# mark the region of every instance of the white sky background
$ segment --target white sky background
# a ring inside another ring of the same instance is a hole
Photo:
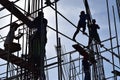
[[[104,40],[109,38],[108,22],[107,11],[106,4],[106,0],[88,0],[90,8],[92,15],[93,18],[95,18],[100,27],[100,30],[98,30],[101,40]],[[68,19],[74,24],[77,26],[77,24],[79,19],[79,15],[80,11],[85,10],[84,3],[83,5],[83,0],[60,0],[58,3],[58,11]],[[46,52],[47,58],[48,58],[52,57],[56,55],[55,47],[56,43],[56,33],[50,29],[48,27],[47,32],[48,30],[47,34],[48,42],[46,46]],[[73,26],[63,18],[62,17],[58,15],[58,19],[59,25],[58,23],[59,31],[63,33],[71,38],[72,38],[74,33],[76,29],[74,26]],[[111,24],[112,30],[112,36],[116,36],[115,35],[113,19],[112,5],[114,5],[115,9],[115,13],[117,21],[117,30],[120,30],[118,16],[115,4],[115,0],[107,0],[109,1],[110,15]],[[48,25],[54,28],[55,30],[55,14],[54,9],[53,11],[50,7],[46,7],[48,8],[44,9],[45,18],[48,20]],[[74,42],[60,35],[58,36],[61,37],[61,44],[66,47],[65,48],[66,52],[68,52],[74,50],[72,47],[73,44],[75,44]],[[80,32],[79,33],[76,37],[76,40],[81,43],[87,46],[88,42],[88,37],[87,37]],[[3,18],[5,19],[0,19],[0,23],[1,23],[0,27],[2,27],[10,22],[9,21],[10,18]],[[0,34],[3,36],[7,35],[8,29],[7,27],[6,29],[2,30],[0,30]],[[52,74],[50,74],[51,78],[53,78],[49,80],[57,80],[57,76],[55,76]],[[105,47],[110,48],[110,44],[111,43],[108,42],[104,43]],[[6,11],[0,13],[0,17],[6,14],[7,14]],[[111,68],[108,70],[109,74],[108,72],[106,75],[111,75],[109,71]],[[3,48],[3,43],[1,43],[0,48]],[[55,70],[51,70],[52,72],[57,74]],[[114,46],[116,46],[116,42],[114,39]],[[18,2],[21,4],[23,3],[22,0]],[[120,32],[118,32],[118,37],[120,37]],[[111,55],[110,53],[106,53],[105,56],[109,54]],[[22,7],[24,6],[22,5],[16,4]],[[106,58],[111,58],[111,56],[110,56]],[[56,62],[56,60],[55,60],[51,62]],[[108,65],[105,66],[108,67]],[[103,50],[102,48],[101,50]],[[86,31],[87,33],[87,30]]]

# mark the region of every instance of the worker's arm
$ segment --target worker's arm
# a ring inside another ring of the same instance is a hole
[[[16,39],[22,38],[21,37],[25,34],[22,33],[18,34],[20,35],[13,37]]]
[[[100,29],[99,25],[95,24],[97,25],[97,29]]]

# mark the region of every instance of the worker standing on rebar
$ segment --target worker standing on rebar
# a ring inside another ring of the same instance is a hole
[[[88,48],[92,42],[93,38],[95,41],[95,42],[101,45],[102,48],[103,44],[102,46],[101,41],[99,35],[97,31],[97,29],[101,29],[100,28],[98,24],[96,24],[96,20],[94,19],[93,18],[92,23],[89,28],[90,29],[89,32],[89,37]]]
[[[79,32],[80,28],[82,28],[82,33],[85,34],[87,33],[85,33],[86,27],[86,21],[88,18],[87,13],[86,15],[84,11],[81,11],[80,14],[80,19],[77,26],[77,29],[73,36],[73,40],[76,41],[75,38],[76,36]]]
[[[45,4],[48,6],[54,5],[53,4],[50,0],[46,0]]]
[[[7,51],[11,53],[18,51],[22,50],[21,49],[21,47],[19,43],[17,43],[13,42],[14,39],[18,39],[17,40],[24,35],[22,34],[24,33],[21,33],[17,36],[15,36],[15,32],[19,26],[17,23],[12,23],[10,26],[10,31],[9,31],[5,41],[4,43],[5,51]]]
[[[90,62],[89,64],[88,59],[83,58],[82,62],[83,68],[85,75],[84,80],[91,80],[90,69]]]
[[[45,48],[47,41],[47,29],[46,31],[47,25],[47,21],[44,17],[44,13],[41,11],[42,12],[38,12],[38,17],[35,18],[33,22],[34,28],[38,29],[34,32],[34,33],[31,38],[31,43],[32,55],[33,61],[38,69],[38,74],[37,72],[38,76],[40,76],[40,80],[45,80],[44,67],[44,62],[45,54],[46,50],[45,52]]]

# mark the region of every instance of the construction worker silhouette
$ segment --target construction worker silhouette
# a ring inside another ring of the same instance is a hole
[[[18,39],[17,40],[22,36],[23,36],[23,33],[21,33],[17,36],[15,36],[15,32],[19,26],[17,23],[12,23],[10,26],[10,31],[9,31],[5,41],[4,44],[5,49],[7,52],[8,50],[10,54],[11,53],[21,50],[20,44],[18,43],[13,42],[14,39]]]
[[[38,69],[37,72],[38,76],[36,76],[40,78],[40,80],[45,80],[44,67],[44,62],[45,52],[45,48],[47,41],[47,29],[46,31],[47,25],[47,21],[44,17],[44,13],[43,12],[39,12],[38,15],[39,16],[35,18],[33,22],[33,24],[34,28],[38,29],[31,35],[31,41],[30,45],[31,43],[31,48],[32,56],[31,56],[33,60],[34,64],[35,62],[35,67],[39,68]]]
[[[96,20],[94,19],[93,18],[92,23],[89,28],[90,29],[89,32],[89,37],[88,48],[92,42],[93,38],[96,42],[97,43],[101,45],[102,48],[103,44],[102,46],[101,41],[99,35],[97,31],[97,29],[101,29],[100,28],[98,24],[96,24]]]
[[[90,64],[87,59],[83,58],[82,63],[83,68],[85,75],[84,80],[91,80],[90,69]]]
[[[85,34],[87,33],[85,33],[86,27],[86,21],[88,17],[87,18],[87,13],[86,15],[84,11],[81,11],[80,15],[80,19],[77,26],[77,29],[73,36],[73,40],[76,41],[75,38],[76,36],[79,32],[80,28],[82,28],[82,33]]]
[[[33,41],[34,39],[36,39],[34,40],[39,39],[40,45],[41,45],[40,48],[40,53],[39,53],[37,49],[37,53],[40,54],[42,53],[43,54],[45,54],[45,46],[47,42],[47,28],[46,30],[47,26],[47,21],[44,17],[44,13],[43,12],[39,12],[38,15],[39,16],[35,18],[33,22],[35,28],[37,29],[32,36]]]

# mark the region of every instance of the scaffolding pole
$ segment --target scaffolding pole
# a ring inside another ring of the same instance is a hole
[[[110,42],[111,48],[113,47],[113,45],[112,42],[113,44],[112,38],[112,34],[110,21],[110,17],[109,8],[109,4],[108,0],[106,0],[107,13],[108,17],[108,22],[109,30]],[[114,64],[114,55],[112,54],[112,58],[113,64]],[[115,73],[114,75],[114,80],[117,80]],[[113,70],[115,70],[115,69],[114,65],[113,66]],[[112,52],[113,52],[113,50],[112,48],[111,51]]]
[[[120,53],[119,44],[118,33],[117,29],[116,20],[114,8],[114,6],[112,6],[113,12],[114,22],[115,32],[117,45],[117,49],[119,57],[120,57]],[[119,60],[119,66],[120,64],[120,58]]]

